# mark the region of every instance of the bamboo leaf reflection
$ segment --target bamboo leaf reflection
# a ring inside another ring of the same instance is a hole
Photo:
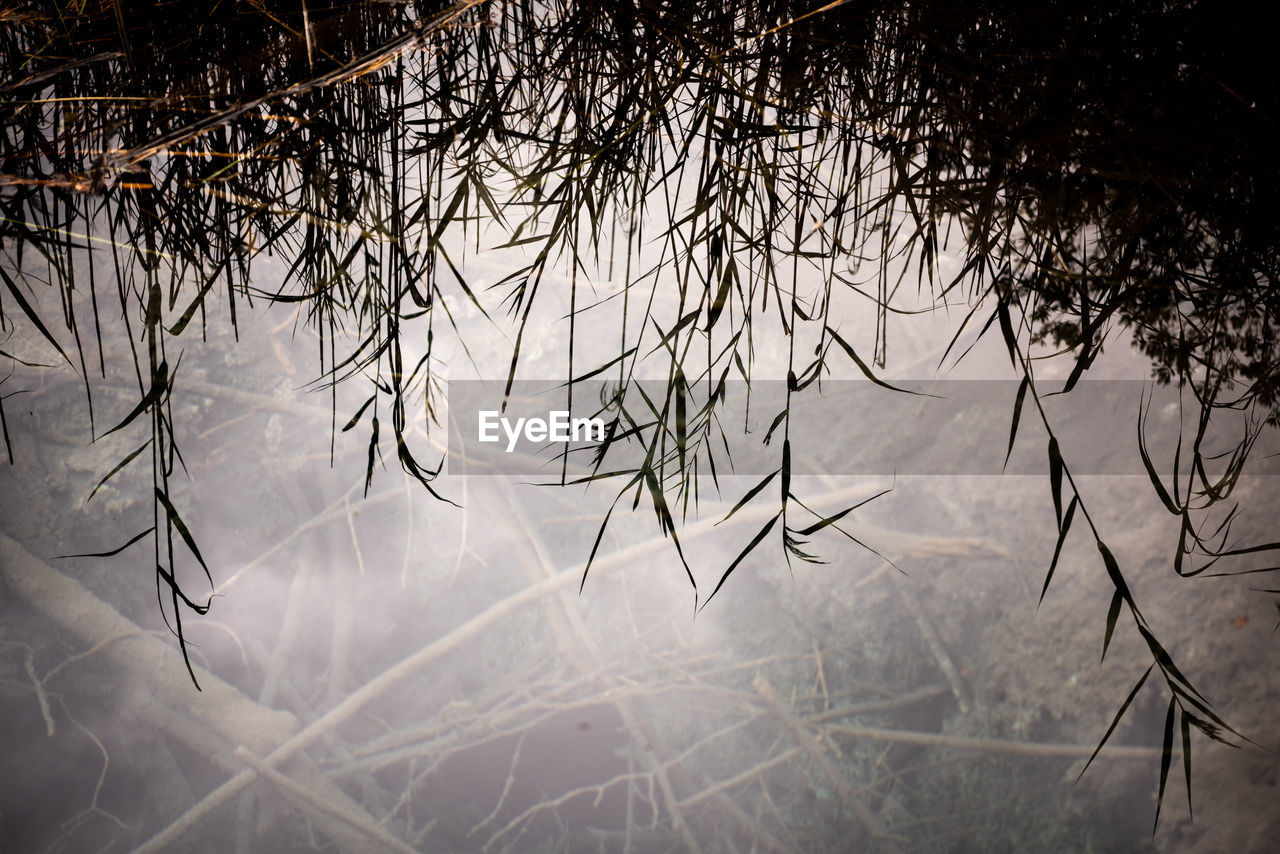
[[[569,271],[567,389],[597,376],[615,383],[606,444],[636,441],[646,452],[639,467],[588,472],[577,483],[620,476],[634,508],[646,500],[697,592],[676,519],[697,506],[697,471],[717,471],[718,410],[731,377],[752,383],[766,339],[783,340],[788,404],[776,417],[778,466],[736,503],[727,520],[779,475],[778,509],[721,575],[712,597],[752,551],[776,540],[786,559],[818,560],[806,538],[846,517],[844,509],[797,528],[786,517],[792,492],[791,396],[819,394],[824,377],[858,375],[889,390],[889,318],[913,289],[940,307],[961,306],[981,338],[999,336],[1019,380],[1004,459],[1032,418],[1048,431],[1048,472],[1058,535],[1040,595],[1044,599],[1077,513],[1095,542],[1114,594],[1105,622],[1103,652],[1127,612],[1171,693],[1159,784],[1163,795],[1178,719],[1189,780],[1189,726],[1226,728],[1150,632],[1046,413],[1037,365],[1055,350],[1071,363],[1060,394],[1072,393],[1105,347],[1127,333],[1152,360],[1157,380],[1185,387],[1197,410],[1195,434],[1166,486],[1142,444],[1143,465],[1160,500],[1181,525],[1171,562],[1181,576],[1278,547],[1231,540],[1235,505],[1222,516],[1261,432],[1280,423],[1276,207],[1280,170],[1272,153],[1278,88],[1250,23],[1194,3],[1055,4],[829,3],[463,2],[355,3],[314,10],[295,3],[212,4],[192,36],[174,36],[190,9],[89,3],[51,15],[44,4],[18,3],[5,12],[0,150],[0,319],[5,331],[27,327],[82,374],[92,426],[94,381],[129,359],[136,400],[102,437],[149,424],[149,437],[98,482],[150,462],[155,569],[185,655],[180,610],[205,610],[180,585],[173,533],[208,574],[171,479],[180,460],[172,402],[181,347],[224,305],[231,324],[260,303],[299,303],[319,337],[317,387],[329,391],[334,432],[369,423],[365,490],[389,459],[439,498],[432,415],[442,410],[440,337],[468,338],[457,315],[473,308],[495,328],[510,320],[513,342],[501,369],[507,395],[526,366],[541,311],[565,312],[557,269]],[[1251,420],[1220,474],[1211,474],[1203,448],[1216,412],[1245,409]],[[467,259],[496,247],[527,252],[519,266],[485,289],[469,273]],[[616,350],[588,355],[577,331],[607,314],[621,327]],[[848,304],[868,305],[874,321],[869,343],[838,329]],[[355,412],[338,411],[338,383],[369,383]],[[268,288],[252,274],[274,256],[286,272]],[[27,365],[31,354],[5,349],[0,360]],[[637,380],[647,374],[666,378],[650,393]]]

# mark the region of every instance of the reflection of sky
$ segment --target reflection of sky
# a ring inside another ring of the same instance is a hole
[[[385,792],[361,804],[393,833],[429,848],[533,850],[539,840],[595,826],[610,850],[622,850],[628,808],[637,827],[667,813],[652,769],[663,766],[681,815],[704,843],[718,820],[745,846],[750,835],[731,816],[761,808],[766,788],[781,814],[762,826],[810,845],[863,832],[835,788],[751,685],[761,672],[813,734],[834,726],[825,754],[854,788],[875,784],[868,799],[889,827],[917,815],[986,840],[1045,838],[1056,844],[1146,844],[1162,708],[1158,698],[1140,701],[1114,739],[1149,751],[1135,759],[1105,754],[1076,789],[1068,785],[1136,676],[1141,641],[1122,625],[1106,666],[1096,662],[1109,588],[1085,536],[1071,541],[1044,605],[1035,607],[1054,528],[1044,477],[803,477],[793,490],[818,513],[894,488],[850,517],[847,530],[908,573],[905,577],[829,530],[811,545],[830,564],[785,566],[775,534],[697,617],[679,558],[646,511],[615,511],[581,595],[576,592],[612,488],[550,490],[500,478],[441,478],[436,485],[464,510],[434,502],[386,465],[362,500],[365,439],[361,429],[338,435],[336,468],[327,468],[326,400],[301,390],[315,351],[307,333],[293,337],[279,309],[267,316],[242,315],[241,344],[190,345],[183,363],[193,386],[175,397],[188,426],[181,447],[192,477],[182,496],[221,591],[209,618],[187,620],[198,662],[248,700],[287,711],[284,732],[308,720],[335,721],[331,733],[308,749],[343,793]],[[1254,709],[1267,685],[1224,681],[1245,645],[1266,644],[1267,619],[1243,583],[1220,585],[1211,601],[1169,584],[1170,531],[1143,477],[1083,479],[1151,622],[1225,711]],[[140,508],[124,478],[107,497],[118,514],[80,504],[112,454],[69,467],[72,457],[45,448],[56,436],[22,424],[61,425],[74,441],[75,384],[65,383],[13,421],[20,465],[4,474],[9,533],[55,554],[66,541],[87,552],[117,538]],[[74,663],[52,678],[70,714],[103,742],[116,765],[124,765],[130,721],[156,720],[155,703],[219,703],[189,694],[174,645],[161,641],[160,692],[136,687],[106,704]],[[719,492],[704,478],[681,541],[703,599],[765,519],[772,489],[724,526],[711,527],[758,478],[722,477]],[[161,626],[135,557],[59,564],[90,590],[146,627]],[[24,618],[30,638],[64,637],[39,649],[38,674],[97,642],[59,621],[56,604],[51,623]],[[126,777],[109,779],[118,813],[145,821],[137,842],[165,826],[153,792]],[[1235,840],[1256,795],[1246,785],[1234,807],[1207,796],[1196,814],[1204,833]],[[1197,744],[1197,779],[1234,787],[1257,756],[1232,765],[1217,748]],[[179,760],[192,802],[241,767]],[[43,528],[14,501],[39,481],[51,484]],[[227,839],[243,820],[228,807],[203,822],[208,839]],[[55,744],[98,762],[93,745],[66,721]],[[678,844],[664,817],[661,831],[635,830],[636,850]],[[121,679],[134,665],[108,650],[91,657],[95,668]],[[1021,744],[1078,745],[1082,754],[1038,757],[1014,753]],[[204,720],[220,742],[257,723]],[[935,733],[971,751],[885,739]],[[7,797],[14,804],[53,795],[53,779]],[[854,738],[836,731],[852,725],[887,734]],[[165,723],[163,739],[186,745],[181,728]],[[873,709],[849,718],[830,717],[844,706]],[[1190,607],[1220,633],[1185,619]],[[38,715],[29,693],[16,706]],[[1249,650],[1265,662],[1269,645]],[[58,372],[30,373],[46,383]]]
[[[1139,850],[1148,843],[1164,701],[1154,689],[1140,698],[1113,738],[1136,752],[1104,755],[1076,789],[1069,786],[1146,661],[1139,637],[1123,621],[1106,665],[1096,663],[1111,589],[1083,529],[1067,542],[1053,586],[1036,608],[1055,535],[1047,478],[864,470],[797,461],[793,529],[892,487],[841,524],[865,549],[828,528],[798,547],[829,562],[786,564],[776,528],[702,612],[693,613],[769,518],[776,487],[716,527],[768,468],[699,479],[697,494],[672,493],[681,551],[628,491],[596,540],[620,483],[561,489],[528,486],[522,479],[441,477],[435,485],[462,509],[436,502],[402,476],[384,440],[368,497],[363,496],[369,419],[337,438],[330,468],[328,393],[314,390],[316,335],[289,322],[288,306],[240,314],[240,342],[234,342],[213,309],[209,345],[187,340],[173,414],[187,473],[179,495],[220,593],[208,618],[186,618],[207,693],[193,694],[158,614],[144,547],[115,558],[52,562],[53,555],[112,548],[147,523],[147,478],[126,470],[87,505],[94,483],[141,439],[122,434],[86,448],[81,391],[66,369],[18,369],[10,381],[41,392],[6,401],[18,465],[2,473],[5,531],[81,586],[31,606],[5,599],[6,771],[0,810],[10,839],[48,841],[55,825],[90,806],[103,749],[111,761],[100,805],[130,828],[92,812],[68,832],[71,848],[93,836],[141,845],[248,765],[233,749],[241,742],[260,755],[304,732],[306,760],[289,769],[324,802],[365,811],[365,821],[423,850],[538,850],[566,834],[572,850],[678,850],[692,839],[709,851],[772,839],[778,850],[819,850],[868,835],[855,800],[911,844],[943,852],[963,838],[976,850]],[[1192,678],[1241,731],[1269,744],[1273,616],[1245,579],[1173,585],[1169,563],[1176,527],[1141,476],[1083,477],[1080,483],[1148,618]],[[576,272],[560,261],[548,268],[524,341],[519,378],[563,378],[568,365],[570,283],[592,307],[574,324],[575,364],[584,371],[616,355],[624,332],[619,260]],[[503,379],[516,329],[493,285],[531,260],[484,234],[482,251],[461,263],[495,322],[447,288],[465,351],[439,316],[432,327],[441,377]],[[1237,756],[1196,736],[1197,834],[1233,850],[1266,850],[1265,824],[1275,763],[1252,752]],[[889,316],[887,379],[1010,379],[999,337],[985,339],[957,366],[936,364],[969,308],[955,305],[920,317]],[[287,807],[262,783],[254,800],[230,800],[190,833],[220,851],[235,836],[250,850],[278,850],[311,823],[360,850],[314,803]],[[653,288],[653,320],[668,329],[680,316],[658,221],[644,224],[627,327],[646,353],[661,335],[641,322]],[[777,381],[787,366],[775,310],[764,312],[755,328],[753,376]],[[866,354],[875,326],[864,297],[840,290],[830,323]],[[122,646],[78,607],[112,608],[154,634],[152,646]],[[1146,372],[1119,334],[1089,376],[1132,379]],[[1264,534],[1272,484],[1249,479],[1239,535]],[[1172,852],[1197,850],[1180,832],[1185,809],[1175,780],[1156,845]],[[935,443],[928,422],[877,428],[872,412],[861,427],[882,444]],[[107,378],[96,397],[101,424],[129,410],[127,372]],[[1077,421],[1083,441],[1132,440],[1131,406],[1119,420]],[[412,440],[434,461],[444,446],[415,399]],[[1034,424],[1025,423],[1016,472],[1035,471],[1045,456]],[[369,394],[365,377],[338,389],[338,428]],[[425,352],[425,321],[405,324],[407,365]],[[260,258],[255,284],[271,291],[286,266]],[[999,458],[1015,381],[1000,403],[995,453]],[[1062,380],[1071,361],[1038,362],[1038,377]],[[638,376],[666,376],[661,351],[640,363]],[[802,266],[797,290],[815,292],[823,274]],[[756,688],[760,674],[785,703],[781,713]],[[913,310],[927,300],[904,287],[897,307]],[[977,314],[959,340],[962,351],[986,318]],[[836,354],[835,377],[860,376]],[[874,730],[855,737],[824,726]],[[814,418],[795,435],[824,431]],[[944,252],[943,276],[960,265]]]

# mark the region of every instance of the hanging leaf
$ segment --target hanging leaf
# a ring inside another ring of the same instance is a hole
[[[1042,603],[1049,587],[1056,569],[1067,535],[1069,531],[1078,502],[1078,496],[1073,496],[1059,529],[1054,551],[1050,566],[1046,574],[1037,607]]]
[[[1014,404],[1007,449],[1002,468],[1006,467],[1012,452],[1016,437],[1025,396],[1030,384],[1030,375],[1025,373],[1019,385]]]
[[[777,514],[770,519],[738,555],[725,571],[716,585],[699,610],[704,609],[715,596],[742,561],[752,552],[769,533],[780,518],[782,514]]]
[[[1115,715],[1105,733],[1076,779],[1076,784],[1081,779],[1116,728],[1125,713],[1151,673],[1155,665],[1151,664],[1146,670],[1131,690]]]

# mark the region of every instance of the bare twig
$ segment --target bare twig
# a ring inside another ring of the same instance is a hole
[[[583,567],[579,565],[560,572],[495,603],[446,635],[411,654],[366,683],[325,714],[292,736],[280,740],[276,749],[262,757],[262,763],[273,767],[303,751],[322,736],[350,718],[370,702],[425,666],[480,635],[491,626],[548,595],[570,588],[581,580]],[[216,788],[190,810],[183,820],[163,830],[138,849],[139,854],[158,854],[181,835],[190,824],[215,810],[252,782],[256,775],[247,770],[239,772]],[[638,559],[668,546],[664,537],[657,537],[597,558],[593,571],[597,575],[632,564]],[[878,484],[864,484],[831,493],[811,503],[815,506],[835,505],[867,498],[882,490]],[[746,508],[715,530],[758,522],[772,514],[772,508]],[[686,541],[713,530],[716,520],[706,520],[688,526],[682,536]]]
[[[73,635],[94,645],[128,679],[139,682],[138,690],[125,691],[126,711],[181,741],[212,762],[233,771],[244,766],[235,753],[237,743],[258,745],[261,750],[288,741],[300,726],[292,714],[262,707],[214,674],[200,670],[201,692],[185,680],[169,678],[174,662],[171,648],[143,631],[76,582],[44,563],[7,535],[0,533],[0,571],[11,590]],[[208,815],[214,806],[227,801],[258,775],[250,769],[233,776],[239,783],[216,802],[207,798],[181,815],[156,838],[138,850],[161,851]],[[308,761],[299,758],[295,768],[308,785],[352,814],[363,810]],[[321,821],[317,824],[346,851],[366,850],[367,838],[354,832],[346,822]]]
[[[687,808],[732,789],[759,776],[769,769],[781,765],[802,753],[801,748],[796,747],[788,750],[769,759],[759,763],[731,777],[725,779],[688,797],[681,802],[681,806]]]
[[[921,634],[950,686],[962,714],[968,712],[972,702],[969,689],[959,669],[953,661],[931,618],[908,581],[895,574],[893,578],[900,596],[912,615]]]
[[[37,676],[34,666],[34,650],[27,645],[24,656],[24,669],[35,691],[41,714],[45,724],[47,736],[51,738],[56,735],[56,725],[51,713],[50,707],[42,679]]]
[[[1094,753],[1096,746],[1059,743],[1031,743],[948,735],[935,733],[887,729],[849,725],[830,724],[825,727],[829,733],[855,737],[966,750],[1034,756],[1088,757]],[[1108,745],[1098,754],[1100,758],[1149,759],[1161,756],[1161,749],[1157,747],[1113,746]]]
[[[851,809],[871,835],[880,840],[906,842],[905,838],[893,834],[886,830],[881,823],[858,796],[853,787],[822,750],[815,740],[816,733],[810,731],[793,709],[778,697],[772,686],[762,674],[758,674],[753,681],[753,686],[773,712],[781,719],[795,740],[810,758],[820,769],[828,781],[841,797],[841,802]]]
[[[495,820],[506,800],[514,782],[520,755],[525,739],[523,735],[518,741],[513,752],[507,776],[502,790],[494,807],[486,817],[468,831],[467,836],[471,836]]]
[[[257,773],[277,786],[286,794],[310,810],[343,821],[389,850],[405,854],[418,854],[413,848],[389,833],[362,813],[354,811],[296,782],[287,776],[266,765],[243,746],[238,746],[234,753]]]

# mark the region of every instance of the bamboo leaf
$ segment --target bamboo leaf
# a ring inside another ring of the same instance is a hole
[[[1157,828],[1167,782],[1168,772],[1170,767],[1177,705],[1176,697],[1170,700],[1163,733],[1161,763],[1156,811],[1152,832],[1153,838]]]
[[[104,433],[98,438],[103,438],[126,427],[131,423],[142,413],[159,401],[168,388],[169,378],[167,362],[161,361],[152,379],[152,385],[148,391],[134,408],[114,427]]]
[[[676,428],[675,437],[677,449],[679,468],[681,472],[686,471],[687,427],[687,421],[686,384],[683,372],[678,366],[673,380],[675,399],[675,412]]]
[[[1101,660],[1105,660],[1105,656],[1108,650],[1122,605],[1126,601],[1118,589],[1113,595],[1108,611]]]
[[[731,284],[737,280],[736,262],[731,256],[726,263],[719,286],[707,312],[707,321],[704,330],[709,332],[718,320],[728,300],[731,290]]]
[[[770,443],[774,433],[779,426],[783,423],[789,413],[789,408],[783,408],[773,419],[764,437],[763,442],[766,446]]]
[[[1187,794],[1189,815],[1194,821],[1191,787],[1191,753],[1190,724],[1189,715],[1184,711],[1180,718],[1183,765]]]
[[[154,491],[155,496],[164,508],[169,522],[178,533],[203,570],[210,584],[213,584],[210,571],[191,533],[185,523],[165,492],[157,487]]]
[[[618,499],[634,484],[634,480],[625,486],[618,493],[604,517],[599,527],[589,555],[584,567],[579,589],[579,595],[583,592],[589,572],[597,553],[612,514],[617,505]]]
[[[780,487],[782,508],[785,513],[787,501],[790,496],[791,474],[791,456],[790,443],[789,439],[784,439],[782,454],[781,473],[781,485]]]
[[[1175,502],[1166,489],[1150,458],[1145,441],[1145,418],[1141,410],[1142,402],[1140,401],[1140,413],[1138,429],[1138,443],[1141,458],[1149,479],[1162,503],[1171,514],[1178,515],[1182,509]],[[1150,399],[1146,404],[1148,411],[1150,406]]]
[[[1116,560],[1107,546],[1102,541],[1098,539],[1097,546],[1103,558],[1106,569],[1116,591],[1138,614],[1137,607],[1133,600],[1126,581],[1123,576]]]
[[[1005,297],[1000,296],[997,301],[996,315],[1011,359],[1019,352],[1019,348],[1017,338],[1013,328],[1008,303]]]
[[[794,532],[799,536],[809,536],[837,522],[855,509],[856,505],[845,508],[830,516],[821,519],[817,522],[809,526]]]
[[[118,554],[124,551],[144,538],[155,530],[154,525],[139,533],[122,545],[112,550],[96,553],[86,553],[57,556],[61,559],[110,557]]]
[[[1197,691],[1176,665],[1172,658],[1147,627],[1140,623],[1136,626],[1147,643],[1149,649],[1162,669],[1168,674],[1176,678],[1189,693],[1203,702],[1207,703],[1206,699]]]
[[[141,445],[122,460],[97,483],[89,495],[86,499],[87,504],[94,496],[112,477],[124,468],[145,449],[150,446],[151,440],[149,439]]]
[[[1057,566],[1067,535],[1069,531],[1078,502],[1078,496],[1073,496],[1068,506],[1066,513],[1060,526],[1058,536],[1050,566],[1046,574],[1037,607],[1042,603],[1049,587]]]
[[[437,221],[436,226],[431,237],[431,243],[438,243],[445,229],[452,221],[456,215],[459,207],[463,205],[468,196],[470,183],[463,179],[459,184],[447,208]]]
[[[738,566],[759,544],[769,533],[781,517],[780,513],[771,518],[739,554],[725,571],[717,584],[699,610],[704,609],[715,596]]]
[[[340,432],[347,432],[354,428],[358,423],[361,417],[368,407],[375,402],[377,396],[375,392],[359,408],[356,412],[342,428]]]
[[[1049,440],[1048,451],[1050,470],[1050,482],[1057,524],[1061,528],[1063,515],[1062,506],[1062,487],[1064,464],[1056,437],[1051,436]]]
[[[649,352],[650,354],[668,346],[670,341],[683,329],[696,320],[700,313],[701,309],[694,309],[678,320],[671,330],[663,334],[659,342]],[[654,325],[661,334],[662,332],[661,326],[660,328],[655,320]]]
[[[1151,664],[1130,692],[1112,720],[1110,725],[1078,776],[1074,782],[1078,783],[1108,740],[1139,691],[1146,681],[1155,665]]]
[[[1016,396],[1011,420],[1011,424],[1006,455],[1002,468],[1007,466],[1015,441],[1025,396],[1030,384],[1030,374],[1024,374],[1019,386]]]
[[[379,419],[375,414],[371,420],[371,425],[370,436],[367,449],[366,476],[364,487],[364,494],[367,496],[373,478],[378,447],[379,439]]]
[[[907,390],[892,385],[878,378],[861,358],[857,354],[853,347],[844,340],[830,325],[824,327],[827,333],[831,335],[834,341],[840,346],[868,380],[881,387],[894,391],[918,396],[935,397],[939,396],[923,392]]]
[[[775,470],[760,481],[740,499],[723,519],[716,523],[717,525],[729,519],[745,505],[749,502],[767,486],[778,474],[780,470]]]
[[[174,336],[181,335],[198,309],[203,305],[205,297],[214,284],[215,277],[211,275],[176,323],[169,330],[170,334]]]
[[[69,365],[71,360],[45,325],[23,294],[17,284],[10,276],[4,266],[0,266],[0,276],[4,281],[9,291],[24,313],[44,338]]]

